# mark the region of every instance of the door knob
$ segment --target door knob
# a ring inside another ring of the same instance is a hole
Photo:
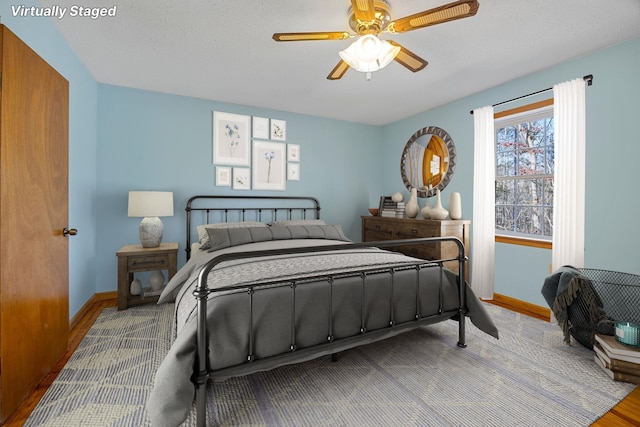
[[[77,233],[78,232],[77,229],[73,228],[69,229],[70,228],[64,228],[63,231],[63,236],[75,236]]]

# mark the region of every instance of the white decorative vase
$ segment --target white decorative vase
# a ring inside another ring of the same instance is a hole
[[[436,201],[434,206],[430,213],[430,215],[432,219],[441,220],[445,219],[448,215],[450,213],[442,206],[441,199],[440,190],[436,190]]]
[[[142,291],[142,284],[140,280],[139,279],[135,279],[131,282],[130,287],[130,293],[135,296],[140,295]]]
[[[431,211],[432,209],[428,201],[427,201],[425,205],[421,210],[420,212],[423,218],[426,219],[430,219],[431,217]]]
[[[415,188],[411,188],[411,194],[410,198],[405,207],[405,213],[408,218],[414,218],[418,215],[419,207],[417,201],[417,189]]]
[[[462,218],[461,205],[461,197],[459,192],[452,192],[450,196],[449,215],[452,220],[457,220]]]
[[[164,284],[164,276],[162,272],[158,270],[152,272],[149,278],[149,283],[152,290],[155,291],[161,290]]]

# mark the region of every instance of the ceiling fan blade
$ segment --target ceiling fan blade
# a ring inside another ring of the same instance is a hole
[[[475,15],[479,7],[478,1],[474,0],[463,0],[457,1],[395,20],[389,23],[385,30],[391,33],[400,33],[459,19],[469,17]]]
[[[425,68],[428,64],[428,62],[420,57],[399,44],[391,40],[387,40],[391,45],[397,46],[401,48],[394,60],[404,66],[412,72],[416,72],[421,70]]]
[[[351,0],[352,5],[352,9],[356,19],[362,22],[372,22],[375,18],[374,0]]]
[[[350,68],[348,64],[342,60],[341,59],[339,63],[338,63],[327,77],[327,79],[332,80],[337,80],[341,78],[348,70]]]
[[[294,41],[324,40],[345,40],[351,38],[351,34],[347,32],[304,32],[302,33],[274,33],[272,37],[275,41],[281,42]]]

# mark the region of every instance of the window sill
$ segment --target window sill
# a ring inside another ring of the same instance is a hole
[[[525,238],[509,236],[495,235],[495,242],[498,243],[514,244],[516,245],[527,246],[545,249],[552,249],[552,242],[550,241],[534,239]]]

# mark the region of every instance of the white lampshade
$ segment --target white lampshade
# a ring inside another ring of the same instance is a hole
[[[174,216],[173,203],[173,192],[147,191],[130,191],[128,202],[128,217],[144,217],[139,226],[139,235],[140,241],[143,247],[158,247],[162,241],[163,231],[163,225],[159,217],[164,216]]]
[[[128,210],[128,217],[155,217],[172,216],[174,215],[173,204],[173,192],[149,191],[129,191]]]
[[[368,34],[361,37],[346,49],[338,53],[341,59],[357,71],[369,73],[383,68],[393,60],[400,50],[400,46],[395,46],[387,41],[382,41],[372,34]]]

